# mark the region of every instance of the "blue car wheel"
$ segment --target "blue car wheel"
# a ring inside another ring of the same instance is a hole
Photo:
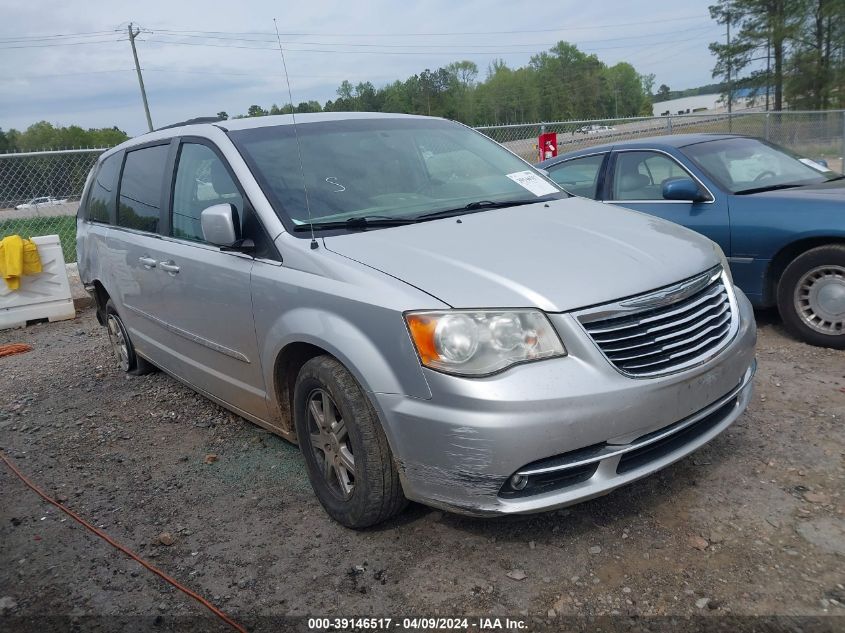
[[[797,336],[810,344],[845,350],[845,244],[832,244],[811,249],[794,260],[783,273],[778,288],[778,306],[785,326]]]

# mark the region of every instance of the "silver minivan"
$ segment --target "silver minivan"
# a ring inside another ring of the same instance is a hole
[[[713,242],[675,224],[569,195],[539,171],[488,138],[460,124],[436,118],[386,114],[326,113],[187,123],[143,135],[104,153],[88,178],[78,217],[79,269],[122,369],[136,375],[159,367],[217,403],[299,445],[315,492],[328,514],[347,527],[367,527],[399,513],[409,499],[451,511],[479,516],[544,511],[598,496],[677,461],[718,435],[742,413],[751,397],[756,331],[750,303],[732,283],[724,255]]]

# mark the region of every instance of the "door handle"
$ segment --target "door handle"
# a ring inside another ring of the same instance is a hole
[[[150,269],[155,268],[157,263],[156,260],[147,256],[139,256],[139,261],[145,269]]]
[[[163,261],[158,264],[161,269],[171,274],[175,274],[179,272],[181,268],[171,261]]]

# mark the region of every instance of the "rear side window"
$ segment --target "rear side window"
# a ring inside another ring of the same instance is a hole
[[[117,224],[123,227],[152,232],[158,231],[163,180],[166,167],[169,145],[158,145],[127,152],[120,184]]]
[[[599,154],[571,160],[547,168],[551,179],[563,187],[570,193],[579,196],[593,199],[597,199],[598,177],[606,154]]]
[[[114,191],[120,164],[121,155],[119,153],[106,158],[99,167],[91,187],[91,191],[87,206],[87,220],[105,223],[111,223],[111,219],[114,215],[115,201]]]

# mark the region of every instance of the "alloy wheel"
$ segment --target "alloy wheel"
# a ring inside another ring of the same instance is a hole
[[[347,427],[336,404],[329,394],[324,389],[314,389],[309,395],[307,401],[307,413],[310,445],[325,481],[333,492],[342,499],[351,499],[355,483],[355,462]]]
[[[123,328],[117,316],[113,314],[109,314],[107,320],[107,328],[112,351],[118,362],[122,370],[125,372],[129,370],[129,348]]]

